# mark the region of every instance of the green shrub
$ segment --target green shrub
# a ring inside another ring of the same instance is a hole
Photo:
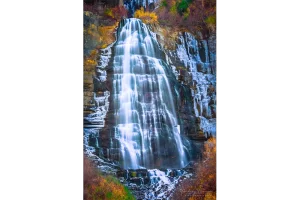
[[[163,7],[167,7],[168,5],[168,4],[166,0],[163,0],[161,3],[162,8]]]
[[[114,16],[111,8],[108,8],[106,9],[104,14],[109,17],[112,17],[113,19]]]
[[[178,13],[182,15],[183,13],[187,11],[189,4],[187,0],[182,0],[181,2],[177,3],[177,9]]]
[[[177,9],[176,5],[173,5],[170,9],[170,13],[173,14],[177,14]]]
[[[188,8],[186,12],[183,13],[183,16],[185,20],[189,17],[190,13],[190,9]]]
[[[210,16],[206,18],[205,22],[209,25],[215,25],[216,23],[216,16],[214,15],[212,16]]]

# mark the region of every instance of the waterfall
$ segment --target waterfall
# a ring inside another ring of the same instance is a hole
[[[162,167],[181,168],[185,166],[188,160],[187,151],[182,141],[186,139],[180,134],[180,129],[176,113],[175,99],[173,98],[174,89],[169,80],[172,75],[171,68],[161,59],[163,56],[155,36],[141,20],[133,18],[121,20],[118,30],[117,37],[117,41],[114,48],[115,54],[113,61],[113,90],[111,95],[114,117],[115,115],[113,133],[114,139],[119,147],[121,157],[119,161],[121,166],[126,169],[151,168]]]
[[[141,7],[145,7],[143,8],[149,7],[153,9],[154,9],[155,5],[157,2],[157,0],[125,0],[124,3],[124,5],[129,12],[129,15],[132,16],[134,14],[135,10],[140,8]]]

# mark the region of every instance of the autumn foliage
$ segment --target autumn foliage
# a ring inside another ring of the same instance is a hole
[[[216,28],[216,0],[163,0],[157,10],[155,10],[158,16],[158,20],[161,25],[176,27],[184,29],[188,29],[190,31],[194,31],[205,30],[214,32]]]
[[[216,138],[211,138],[205,143],[203,155],[203,160],[199,164],[196,170],[196,174],[194,178],[185,180],[180,184],[173,195],[173,199],[178,200],[216,200]]]
[[[86,5],[89,7],[96,8],[97,12],[92,9],[87,9],[91,11],[84,11],[84,55],[88,56],[90,50],[106,48],[109,44],[111,44],[116,40],[114,32],[120,20],[127,17],[127,11],[124,6],[108,7],[102,8],[97,10],[95,5]],[[90,62],[89,64],[95,64]]]
[[[88,71],[90,72],[94,70],[94,69],[97,65],[97,58],[98,50],[94,49],[95,50],[91,50],[89,55],[88,56],[84,56],[84,71]]]
[[[125,8],[124,6],[118,6],[111,8],[107,8],[104,13],[105,15],[106,16],[111,18],[117,21],[119,21],[123,18],[127,18],[128,14],[128,12]]]
[[[116,200],[134,200],[134,198],[127,188],[126,188],[115,178],[111,176],[103,176],[99,174],[91,162],[88,158],[84,158],[84,200],[109,200],[107,199]]]
[[[144,22],[142,23],[149,24],[157,24],[158,22],[158,18],[156,14],[157,13],[145,11],[143,7],[140,7],[142,8],[138,10],[134,13],[134,17],[137,18],[141,19]]]

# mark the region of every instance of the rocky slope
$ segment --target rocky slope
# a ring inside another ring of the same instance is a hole
[[[197,132],[200,134],[205,134],[206,137],[211,136],[216,136],[216,38],[215,31],[205,36],[199,30],[195,35],[185,30],[175,30],[171,28],[157,25],[153,25],[152,29],[157,35],[159,41],[167,56],[166,61],[171,65],[176,76],[181,85],[185,86],[190,90],[193,103],[193,112],[197,122]]]

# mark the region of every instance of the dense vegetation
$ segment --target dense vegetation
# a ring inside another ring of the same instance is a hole
[[[201,30],[214,32],[216,28],[216,0],[162,0],[159,7],[155,12],[156,12],[158,16],[158,20],[161,25],[184,28],[192,32]]]
[[[196,169],[196,174],[194,178],[184,180],[175,191],[174,196],[173,194],[173,199],[178,200],[186,200],[184,199],[193,200],[216,200],[216,138],[210,138],[205,144],[204,148],[203,157],[202,161],[198,165]]]
[[[84,158],[84,200],[100,200],[98,199],[105,200],[134,200],[134,198],[127,188],[120,183],[117,178],[110,176],[104,176],[99,173],[88,158]]]
[[[160,0],[158,5],[154,10],[150,11],[148,7],[138,9],[134,15],[134,17],[142,19],[146,23],[159,23],[160,25],[164,25],[176,28],[183,28],[188,30],[191,32],[202,30],[202,31],[206,31],[215,32],[216,26],[216,0]],[[128,17],[127,10],[122,6],[116,6],[116,3],[110,4],[105,8],[93,6],[89,4],[84,4],[84,11],[90,11],[100,16],[104,16],[108,19],[102,19],[103,23],[109,23],[109,19],[117,23],[120,19]]]
[[[118,24],[118,23],[113,17],[117,16],[117,13],[112,17],[105,17],[104,21],[103,18],[104,17],[89,11],[84,11],[84,30],[83,28],[84,36],[84,71],[91,73],[93,72],[97,63],[97,57],[99,50],[105,48],[109,45],[115,41],[114,31]]]
[[[157,15],[153,12],[145,11],[143,7],[141,9],[137,10],[136,11],[134,14],[134,18],[138,18],[142,20],[144,22],[142,23],[149,24],[156,24],[158,23],[158,19]]]

